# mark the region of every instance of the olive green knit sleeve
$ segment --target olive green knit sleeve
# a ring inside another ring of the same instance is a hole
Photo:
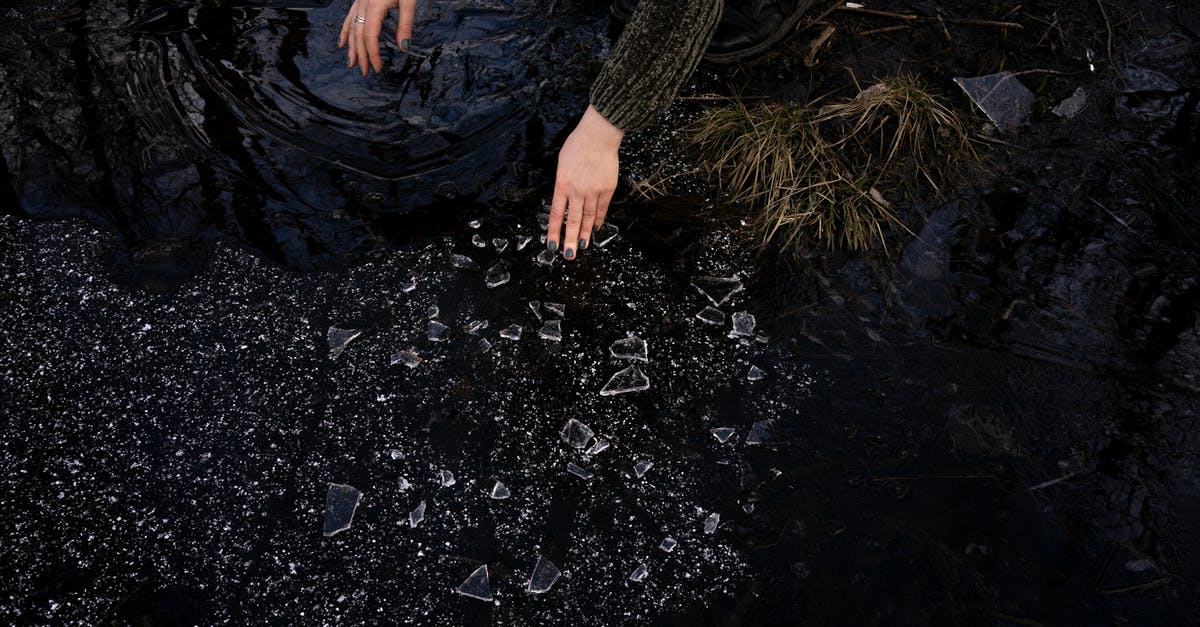
[[[644,127],[669,107],[681,87],[694,71],[710,41],[722,11],[722,0],[641,0],[614,47],[599,76],[591,87],[590,102],[605,119],[624,131],[635,131]]]

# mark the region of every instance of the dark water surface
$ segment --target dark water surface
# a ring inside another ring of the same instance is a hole
[[[573,263],[539,264],[539,215],[555,147],[584,103],[587,79],[605,48],[603,6],[572,3],[422,3],[415,56],[385,50],[385,74],[365,80],[344,70],[335,42],[341,7],[203,2],[176,6],[94,2],[0,8],[0,198],[8,215],[0,216],[0,506],[5,512],[0,621],[17,624],[805,624],[1188,625],[1197,614],[1200,501],[1200,355],[1197,169],[1200,124],[1198,16],[1135,2],[1140,18],[1113,10],[1122,72],[1087,70],[1105,44],[1103,19],[1082,1],[1010,14],[946,2],[950,16],[1022,20],[1029,28],[1005,38],[990,30],[917,28],[903,37],[836,37],[826,66],[810,71],[779,57],[717,77],[758,94],[822,93],[847,84],[843,63],[862,77],[918,66],[935,84],[1002,66],[1074,73],[1025,79],[1042,103],[1027,128],[992,145],[990,170],[946,201],[926,207],[889,259],[822,255],[802,261],[756,257],[731,224],[626,202],[614,210],[619,236]],[[647,341],[649,390],[608,397],[598,392],[628,364],[609,349],[630,332]],[[627,174],[651,169],[687,110],[628,143]],[[746,288],[718,306],[728,320],[712,326],[695,317],[710,302],[691,285],[700,276],[738,277]],[[323,536],[329,484],[349,484],[363,493],[349,530]],[[570,418],[588,424],[610,447],[589,453],[561,439]],[[480,565],[488,565],[493,603],[453,592]],[[545,595],[525,592],[539,555],[564,573]],[[1048,110],[1082,86],[1091,104],[1077,119],[1061,121]],[[333,359],[330,328],[363,331]],[[756,317],[753,335],[730,338],[735,311]],[[835,15],[846,34],[880,26]],[[541,336],[547,321],[560,319],[561,341]],[[410,348],[423,359],[411,369],[395,357]],[[891,2],[880,8],[928,10],[924,3]],[[409,513],[425,502],[425,520],[413,528]],[[431,319],[446,326],[446,337],[430,338]],[[499,335],[512,324],[524,329],[518,341]],[[562,315],[530,303],[564,303]],[[498,480],[512,496],[490,498]],[[711,430],[735,429],[723,444]]]

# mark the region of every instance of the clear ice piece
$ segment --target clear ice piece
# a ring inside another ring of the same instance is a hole
[[[473,269],[478,267],[476,263],[470,258],[466,256],[458,254],[450,254],[450,262],[453,267],[460,269]]]
[[[638,582],[644,581],[648,575],[648,570],[645,564],[640,563],[631,574],[629,578],[631,581]]]
[[[485,279],[485,284],[490,288],[494,288],[509,282],[511,277],[506,264],[502,263],[497,263],[488,270]]]
[[[599,393],[602,397],[647,390],[650,386],[650,382],[647,376],[635,364],[615,373]]]
[[[509,240],[505,238],[493,238],[492,243],[493,247],[496,249],[497,253],[502,253],[506,250],[509,245]]]
[[[407,350],[401,351],[392,355],[389,364],[394,365],[398,363],[402,363],[410,368],[416,368],[423,360],[414,347]]]
[[[466,334],[474,334],[483,329],[487,329],[490,323],[486,320],[474,320],[463,326],[462,329]]]
[[[591,244],[597,247],[602,248],[618,236],[619,232],[618,227],[606,222],[598,229],[592,238]]]
[[[347,485],[330,483],[328,487],[325,510],[324,535],[328,537],[350,528],[355,511],[361,499],[361,492],[351,486]]]
[[[533,314],[539,321],[543,319],[541,312],[541,302],[536,300],[532,300],[534,301],[529,301],[528,305],[531,310]]]
[[[562,439],[575,449],[584,449],[592,439],[594,435],[594,431],[587,425],[573,418],[568,420],[561,432]]]
[[[711,306],[706,306],[705,308],[696,314],[696,318],[707,324],[718,326],[724,325],[726,316],[722,311]]]
[[[330,351],[330,358],[336,360],[342,353],[350,342],[362,335],[363,331],[356,329],[343,329],[335,327],[330,327],[327,332],[327,338]]]
[[[746,376],[749,381],[759,381],[765,377],[765,372],[758,368],[757,366],[751,365],[751,366]]]
[[[425,313],[427,319],[433,319],[438,317],[440,313],[440,308],[436,305],[430,305],[426,310],[426,315]]]
[[[449,327],[436,320],[430,320],[427,324],[427,337],[430,341],[439,342],[446,341],[449,331]]]
[[[648,349],[646,341],[629,332],[628,337],[617,340],[611,344],[609,349],[610,353],[614,358],[621,359],[635,360],[643,362],[648,362]]]
[[[747,502],[742,505],[743,510],[748,514],[753,513],[755,509],[755,504],[751,502]]]
[[[658,548],[663,551],[669,553],[673,552],[676,547],[679,543],[673,538],[668,536],[661,542]]]
[[[699,276],[692,280],[691,285],[704,296],[710,300],[713,306],[719,307],[724,304],[735,294],[745,289],[739,277],[723,277]]]
[[[492,343],[485,338],[481,338],[479,342],[480,349],[483,354],[489,352],[492,347]]]
[[[532,240],[532,236],[523,235],[517,237],[516,250],[519,251],[523,250]]]
[[[472,236],[472,244],[479,248],[483,248],[487,246],[487,243],[481,235],[477,233]]]
[[[592,445],[585,451],[585,454],[590,456],[595,455],[609,448],[610,446],[610,442],[601,438],[596,438]]]
[[[713,512],[705,519],[703,528],[705,534],[713,534],[717,530],[720,520],[720,513]]]
[[[652,462],[645,460],[637,460],[634,465],[634,470],[637,477],[642,478],[648,470],[652,468],[654,464]]]
[[[511,340],[520,340],[523,329],[520,325],[512,324],[499,332],[500,337]]]
[[[1072,96],[1064,100],[1052,109],[1052,113],[1059,117],[1067,119],[1073,119],[1087,106],[1087,93],[1083,87],[1078,87],[1072,95]]]
[[[483,565],[471,573],[471,574],[456,590],[458,594],[484,601],[493,601],[488,574],[488,569],[487,565]]]
[[[472,229],[479,229],[482,225],[482,221],[477,219],[469,222],[468,227]]]
[[[561,318],[565,318],[565,312],[566,304],[558,303],[544,302],[543,306],[545,310]]]
[[[747,337],[753,335],[756,324],[755,316],[746,312],[735,312],[732,317],[733,321],[732,328],[728,336],[729,338]]]
[[[568,462],[567,466],[567,470],[571,473],[585,480],[589,480],[593,478],[594,474],[572,462]]]
[[[426,509],[426,503],[423,499],[417,506],[416,508],[409,513],[409,520],[410,528],[416,528],[418,524],[424,521]]]
[[[770,439],[770,429],[773,423],[772,419],[754,422],[747,436],[746,440],[746,444],[757,445],[765,443]]]
[[[559,569],[551,562],[543,557],[539,556],[527,585],[527,592],[536,594],[540,594],[549,591],[561,574]]]
[[[511,495],[510,490],[501,482],[497,480],[494,485],[490,493],[490,498],[499,500],[508,499]]]
[[[457,482],[452,472],[447,470],[440,470],[438,476],[439,484],[444,487],[452,486]]]
[[[411,488],[412,484],[404,477],[400,477],[398,480],[398,488],[401,492],[405,492]]]
[[[546,320],[539,332],[539,337],[550,341],[561,342],[562,338],[562,320]]]
[[[735,433],[735,429],[726,427],[721,427],[712,429],[711,432],[716,439],[721,443],[727,443]]]
[[[557,258],[558,254],[547,249],[540,252],[536,258],[537,263],[544,266],[552,266]]]
[[[1004,131],[1012,130],[1023,124],[1031,112],[1035,99],[1034,94],[1021,83],[1012,73],[1006,71],[989,75],[970,78],[957,77],[953,79],[963,90],[977,107],[1000,129]]]
[[[417,287],[417,282],[415,278],[410,278],[408,281],[400,284],[400,289],[406,293],[410,293],[414,291]]]

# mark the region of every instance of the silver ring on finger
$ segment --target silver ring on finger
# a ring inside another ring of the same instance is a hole
[[[354,18],[354,22],[357,24],[365,24],[367,21],[365,17],[360,15]]]

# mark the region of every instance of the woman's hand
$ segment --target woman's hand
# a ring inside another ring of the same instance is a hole
[[[624,132],[603,118],[594,107],[589,106],[575,130],[569,135],[560,152],[547,236],[547,247],[553,252],[562,249],[564,257],[569,260],[576,258],[579,250],[587,248],[596,229],[602,225],[618,181],[618,151]],[[561,233],[565,216],[565,233]]]
[[[382,23],[389,9],[398,6],[399,12],[396,40],[401,49],[406,52],[411,51],[411,40],[416,0],[356,0],[351,6],[340,33],[338,49],[349,45],[348,56],[348,68],[358,65],[365,77],[372,66],[377,74],[382,70],[382,61],[379,49],[379,39],[382,28]]]

